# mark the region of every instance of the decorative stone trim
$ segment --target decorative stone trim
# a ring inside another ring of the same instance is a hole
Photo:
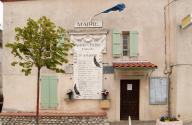
[[[71,113],[67,112],[42,112],[38,115],[41,116],[105,116],[107,115],[106,112],[69,112]],[[0,117],[3,116],[34,116],[36,115],[35,112],[20,112],[22,113],[18,112],[2,112],[4,113],[0,113]]]
[[[90,34],[106,34],[110,31],[107,29],[102,29],[104,28],[100,29],[96,29],[85,28],[81,29],[78,29],[68,30],[70,35],[74,35],[83,34],[87,34],[85,35]]]
[[[110,123],[107,120],[106,114],[105,112],[93,113],[88,112],[80,113],[50,113],[46,112],[48,113],[41,113],[39,116],[39,124],[42,125],[63,125],[84,125],[105,125]],[[35,125],[36,121],[35,113],[1,113],[0,116],[0,120],[2,125]]]

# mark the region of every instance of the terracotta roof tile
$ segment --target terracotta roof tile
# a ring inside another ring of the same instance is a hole
[[[114,68],[157,68],[157,65],[154,64],[150,62],[142,61],[129,61],[127,62],[114,62],[113,65]]]

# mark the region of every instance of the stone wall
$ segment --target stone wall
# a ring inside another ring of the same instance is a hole
[[[105,113],[44,113],[39,115],[39,125],[109,125],[107,118]],[[4,125],[34,125],[36,124],[36,120],[35,113],[1,113],[0,116],[1,124]]]

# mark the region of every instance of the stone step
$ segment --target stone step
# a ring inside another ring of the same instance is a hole
[[[155,125],[155,121],[132,121],[132,125]],[[129,125],[128,122],[129,121],[120,121],[118,122],[113,122],[109,124],[111,125]]]
[[[132,125],[156,125],[156,122],[154,121],[132,121]],[[121,121],[117,122],[113,122],[109,124],[111,125],[128,125],[128,121]],[[187,121],[189,122],[184,122],[184,125],[192,125],[192,121]]]

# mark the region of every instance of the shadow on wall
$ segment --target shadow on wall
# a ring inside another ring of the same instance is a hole
[[[0,112],[2,112],[3,102],[4,98],[3,100],[3,94],[1,94],[0,97]]]
[[[2,48],[2,30],[0,28],[0,48]]]
[[[2,62],[1,53],[2,55],[1,50],[2,50],[0,46],[0,112],[2,112],[3,103],[4,101],[2,89],[2,74],[1,76],[2,72],[2,65],[1,60]]]
[[[3,98],[3,91],[2,91],[2,75],[1,75],[2,74],[2,66],[0,61],[0,112],[2,112],[2,107],[3,107],[4,98]],[[0,56],[1,57],[1,55]],[[0,53],[1,54],[1,53]]]
[[[2,30],[0,30],[0,112],[2,112],[3,102],[4,101],[2,89],[2,74],[1,76],[2,72],[2,62],[1,64],[2,60],[2,38],[3,38],[2,34]]]

